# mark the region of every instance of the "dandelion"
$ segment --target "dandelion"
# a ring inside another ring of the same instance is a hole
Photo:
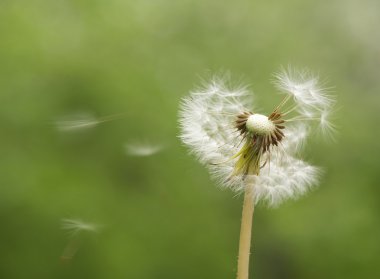
[[[332,111],[335,101],[328,92],[319,86],[319,78],[314,76],[308,71],[299,71],[289,68],[280,71],[275,77],[275,85],[285,96],[268,115],[259,114],[253,106],[253,97],[246,87],[234,87],[229,86],[225,77],[214,77],[211,81],[182,100],[180,114],[181,139],[189,147],[191,152],[208,168],[221,187],[228,188],[239,193],[244,193],[244,198],[239,249],[238,272],[237,279],[248,279],[248,272],[251,236],[252,218],[255,204],[263,203],[270,207],[276,207],[286,200],[295,199],[303,195],[311,188],[317,184],[320,172],[318,168],[310,165],[297,157],[311,129],[313,121],[326,135],[334,130],[334,125],[329,121],[327,116]]]

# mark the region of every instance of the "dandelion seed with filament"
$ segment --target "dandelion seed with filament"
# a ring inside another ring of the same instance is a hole
[[[127,143],[125,145],[125,150],[127,154],[127,155],[139,157],[146,157],[151,156],[159,152],[164,148],[162,145],[158,144],[154,144],[146,142],[139,142],[135,141],[137,142],[133,142]]]
[[[82,232],[89,232],[94,233],[99,231],[99,225],[94,224],[85,222],[79,219],[62,219],[62,229],[68,231],[70,238],[61,256],[61,260],[64,262],[69,261],[74,257],[78,250],[80,245],[80,241],[79,236]]]

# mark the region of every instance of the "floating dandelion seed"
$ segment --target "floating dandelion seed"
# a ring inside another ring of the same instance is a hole
[[[68,244],[65,247],[63,252],[61,256],[61,260],[65,262],[71,260],[75,255],[79,249],[80,243],[79,235],[83,232],[88,231],[86,232],[96,233],[99,229],[99,225],[88,223],[78,219],[62,219],[62,229],[67,231],[69,233],[70,237]]]
[[[95,224],[89,223],[87,223],[79,219],[63,219],[62,222],[62,229],[68,231],[71,235],[75,235],[83,231],[96,232],[98,231],[99,227],[100,226]]]
[[[136,142],[134,143],[129,143],[125,144],[125,150],[127,154],[131,156],[135,156],[144,157],[151,156],[159,152],[163,149],[163,146],[158,144],[153,144],[145,142]]]
[[[118,114],[97,118],[92,113],[84,112],[80,112],[63,117],[59,120],[55,122],[56,129],[62,132],[72,132],[89,129],[93,128],[102,123],[123,118],[126,114]]]
[[[75,114],[66,116],[59,120],[55,123],[58,130],[64,132],[76,131],[85,129],[89,129],[94,127],[99,124],[99,120],[93,115],[89,113],[77,113],[79,114]]]
[[[225,78],[214,77],[210,83],[206,84],[200,89],[191,93],[189,97],[184,98],[181,104],[180,115],[181,139],[204,165],[206,165],[222,187],[226,187],[238,192],[245,192],[239,252],[238,279],[248,278],[249,251],[251,232],[251,226],[254,204],[261,202],[271,207],[275,207],[288,199],[295,199],[306,193],[312,187],[318,183],[319,169],[296,157],[310,131],[310,124],[315,121],[325,134],[334,131],[334,126],[328,121],[328,117],[336,101],[326,91],[319,87],[319,79],[307,71],[299,71],[289,68],[275,75],[275,85],[286,95],[279,104],[267,115],[257,113],[253,106],[252,96],[245,87],[232,89],[227,86]]]

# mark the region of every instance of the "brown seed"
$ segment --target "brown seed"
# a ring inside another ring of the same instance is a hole
[[[271,136],[267,136],[269,144],[270,146],[272,143],[272,137]]]
[[[281,114],[279,113],[275,113],[272,119],[270,120],[278,120],[281,116]]]
[[[274,132],[276,131],[272,132],[271,137],[272,135],[272,140],[275,141],[279,141],[279,139],[276,133]]]
[[[279,130],[275,130],[274,132],[276,136],[276,138],[279,140],[277,141],[281,141],[283,136],[281,135]]]
[[[274,131],[277,131],[283,138],[285,136],[283,132],[281,130],[277,129]]]
[[[245,123],[248,121],[245,119],[239,119],[234,122],[238,123]]]

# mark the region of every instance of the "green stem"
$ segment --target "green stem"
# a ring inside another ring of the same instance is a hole
[[[244,201],[243,205],[241,227],[240,234],[239,253],[238,260],[237,279],[248,279],[249,275],[249,264],[251,241],[251,237],[252,225],[254,209],[254,204],[252,194],[253,196],[253,189],[252,185],[247,185],[244,196]]]

